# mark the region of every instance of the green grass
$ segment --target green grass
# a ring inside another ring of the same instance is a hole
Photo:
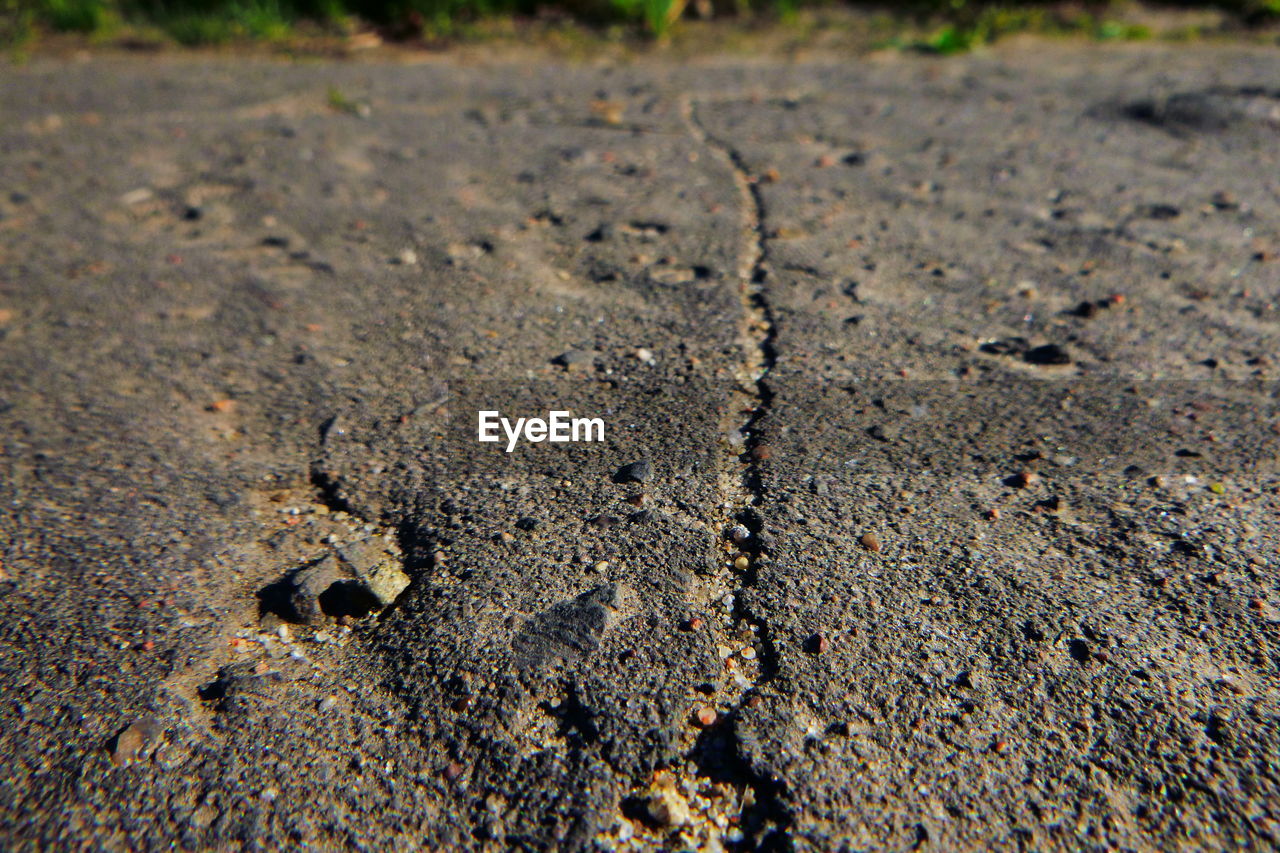
[[[1055,14],[1048,10],[1040,8],[994,6],[987,8],[959,9],[970,13],[957,16],[958,20],[946,24],[924,39],[909,45],[918,49],[944,55],[966,52],[985,44],[991,43],[1003,36],[1020,32],[1034,32],[1052,34],[1083,34],[1101,41],[1123,40],[1130,41],[1150,39],[1153,34],[1147,26],[1075,11],[1065,14]]]
[[[30,4],[21,0],[0,0],[0,48],[15,47],[21,45],[27,41],[31,34],[35,16]]]
[[[115,19],[114,10],[103,0],[45,0],[42,11],[44,19],[52,28],[61,31],[95,33],[109,29]]]
[[[123,26],[156,27],[183,45],[219,44],[238,39],[271,42],[287,39],[301,21],[340,33],[348,21],[366,21],[390,37],[454,37],[468,34],[483,22],[551,15],[569,18],[590,27],[621,28],[663,39],[690,10],[713,8],[717,17],[789,22],[802,7],[815,8],[837,4],[842,0],[699,0],[644,0],[0,0],[0,44],[21,42],[33,29],[101,35]],[[1030,31],[1087,33],[1100,40],[1131,40],[1151,37],[1147,28],[1125,22],[1109,11],[1116,6],[1103,0],[1072,5],[982,0],[907,0],[899,3],[846,1],[852,5],[867,5],[889,13],[904,28],[925,29],[924,38],[896,40],[899,45],[944,54],[966,52],[1010,33]],[[1222,9],[1251,24],[1280,20],[1280,0],[1209,0],[1198,7]]]

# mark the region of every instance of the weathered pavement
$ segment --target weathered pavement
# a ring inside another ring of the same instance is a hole
[[[0,643],[0,833],[6,848],[315,845],[447,849],[793,849],[1273,847],[1279,833],[1277,352],[1280,348],[1280,57],[1237,47],[1031,45],[983,56],[838,63],[484,67],[104,58],[81,64],[40,63],[0,71]],[[292,572],[371,537],[412,583],[383,610],[336,582],[310,625],[288,605]],[[557,408],[606,419],[604,444],[522,445],[513,453],[474,440],[479,408],[532,417]],[[613,482],[618,467],[644,458],[652,471],[642,482]]]

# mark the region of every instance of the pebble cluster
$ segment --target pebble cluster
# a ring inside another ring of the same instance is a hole
[[[744,812],[754,804],[754,792],[748,787],[741,788],[700,775],[697,767],[692,762],[678,767],[655,772],[647,785],[633,792],[628,801],[636,804],[636,810],[620,816],[614,826],[595,839],[600,848],[611,851],[702,851],[706,853],[719,853],[728,845],[738,845],[745,839],[741,824]]]

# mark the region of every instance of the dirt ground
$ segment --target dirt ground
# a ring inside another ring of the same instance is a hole
[[[45,58],[0,70],[0,836],[6,849],[403,849],[548,850],[1269,849],[1280,843],[1280,585],[1280,399],[1280,53],[1248,45],[1099,45],[1023,40],[983,53],[944,59],[895,54],[846,61],[708,57],[681,62],[336,62],[178,56]],[[605,422],[603,442],[479,443],[479,411],[529,418],[560,410]]]

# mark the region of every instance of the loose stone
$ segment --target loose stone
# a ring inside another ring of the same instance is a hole
[[[618,469],[613,478],[614,482],[620,483],[635,482],[643,482],[649,479],[652,471],[650,462],[646,459],[642,459],[624,465]]]

